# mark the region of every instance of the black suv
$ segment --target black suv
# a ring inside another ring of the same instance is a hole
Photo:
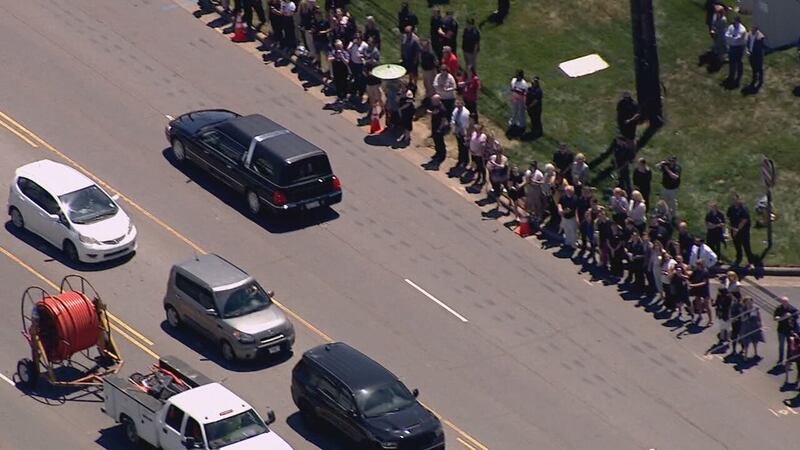
[[[244,116],[225,110],[203,110],[188,113],[171,120],[166,128],[166,136],[171,145],[174,158],[179,163],[189,160],[245,197],[249,212],[257,216],[263,206],[276,213],[307,210],[340,202],[342,198],[341,182],[333,173],[326,153],[317,147],[276,123],[259,114]]]
[[[411,392],[397,377],[375,361],[345,343],[338,342],[320,345],[305,352],[293,370],[291,392],[295,403],[304,417],[310,419],[320,419],[346,435],[358,449],[441,450],[445,448],[443,428],[438,418],[416,400],[418,390]]]

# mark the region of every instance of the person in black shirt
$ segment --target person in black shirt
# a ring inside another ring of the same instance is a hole
[[[726,288],[720,287],[716,298],[715,299],[714,304],[716,312],[716,316],[719,322],[719,327],[720,331],[718,335],[720,342],[727,342],[729,338],[730,326],[732,297]]]
[[[415,31],[418,24],[418,19],[416,15],[411,11],[407,2],[402,2],[400,10],[398,14],[398,29],[401,33],[405,30],[406,26],[412,26]]]
[[[727,215],[730,233],[732,237],[736,252],[736,258],[734,264],[736,266],[740,265],[742,258],[742,251],[746,254],[749,264],[753,264],[754,260],[750,244],[750,217],[747,209],[742,202],[738,193],[733,193],[731,205],[727,211]]]
[[[710,301],[710,294],[709,281],[710,275],[708,271],[705,267],[705,263],[701,260],[698,260],[695,268],[690,272],[689,279],[690,294],[695,298],[692,310],[693,315],[697,315],[697,322],[701,321],[703,312],[708,313],[708,319],[707,326],[713,325],[713,319]]]
[[[617,125],[620,133],[626,138],[635,140],[636,136],[636,129],[640,115],[639,114],[639,108],[637,104],[632,98],[630,93],[626,91],[623,94],[621,99],[617,105]]]
[[[643,291],[645,286],[645,279],[644,275],[645,265],[645,250],[644,243],[638,231],[634,231],[631,236],[626,246],[626,250],[628,262],[629,278],[633,279],[634,288],[639,291]]]
[[[477,68],[477,56],[480,50],[480,30],[475,25],[474,18],[468,18],[462,34],[462,49],[464,53],[464,58],[465,66]],[[452,49],[456,49],[454,45]]]
[[[432,15],[430,19],[430,29],[431,43],[438,60],[441,60],[442,56],[442,49],[445,44],[439,32],[443,24],[443,20],[439,7],[432,8]]]
[[[615,139],[613,150],[615,165],[617,170],[618,186],[626,192],[627,196],[632,195],[632,190],[630,172],[630,163],[633,159],[635,155],[635,145],[634,141],[621,135]]]
[[[314,44],[315,58],[325,78],[329,75],[329,71],[328,54],[330,50],[329,36],[330,30],[330,22],[323,14],[319,7],[314,7],[314,19],[312,23],[312,36]]]
[[[690,258],[691,249],[694,244],[694,238],[691,234],[688,229],[688,223],[681,221],[678,226],[678,243],[680,250],[680,254],[683,258],[683,260],[688,262]]]
[[[795,326],[798,315],[798,310],[789,302],[789,298],[785,296],[780,298],[780,305],[775,310],[773,316],[774,319],[777,323],[777,328],[779,347],[779,358],[776,366],[784,365],[784,351],[790,334]]]
[[[431,97],[435,93],[434,86],[434,82],[439,66],[439,62],[435,54],[432,49],[431,44],[429,39],[421,39],[420,41],[420,59],[419,59],[422,70],[423,83],[425,87],[425,97],[423,101],[423,105],[427,106]]]
[[[594,258],[595,251],[594,232],[593,224],[596,218],[597,206],[597,199],[594,197],[592,187],[584,185],[580,196],[577,201],[577,211],[579,224],[579,228],[581,244],[580,248],[581,252],[588,251],[590,257]]]
[[[611,275],[616,278],[621,278],[624,271],[624,265],[623,263],[625,255],[624,240],[622,228],[616,223],[611,221],[610,232],[607,243]]]
[[[562,219],[561,224],[564,234],[564,244],[569,250],[573,250],[577,241],[577,231],[578,223],[576,215],[578,204],[577,198],[575,195],[573,186],[566,186],[563,193],[560,197],[558,208],[559,213]]]
[[[633,183],[634,189],[639,191],[642,195],[646,208],[650,208],[649,198],[651,190],[652,172],[649,166],[648,166],[645,158],[640,158],[636,167],[633,172]]]
[[[449,46],[453,54],[457,55],[457,34],[459,25],[454,15],[453,11],[447,11],[444,19],[442,22],[439,32],[444,46]]]
[[[373,16],[367,16],[364,28],[363,37],[364,42],[369,42],[370,38],[376,47],[380,50],[381,46],[381,36],[380,31],[375,21]]]
[[[535,138],[543,135],[542,118],[542,107],[543,91],[540,85],[540,79],[538,76],[534,76],[526,94],[526,108],[531,124],[531,137]]]
[[[681,180],[681,168],[678,162],[677,156],[672,155],[665,161],[661,161],[656,165],[662,172],[662,190],[661,197],[667,204],[673,219],[677,216],[677,193]]]
[[[719,209],[717,203],[712,201],[709,205],[709,209],[705,217],[706,229],[706,244],[713,250],[716,255],[721,256],[721,244],[724,243],[724,229],[726,221],[725,216]]]
[[[446,146],[444,138],[450,123],[447,111],[438,94],[431,97],[431,106],[429,110],[431,117],[431,127],[434,145],[435,149],[435,153],[431,160],[430,164],[437,167],[443,162],[446,156]]]
[[[575,155],[564,143],[560,143],[558,149],[554,152],[552,160],[558,171],[557,184],[560,185],[561,181],[566,175],[570,168],[574,160]]]

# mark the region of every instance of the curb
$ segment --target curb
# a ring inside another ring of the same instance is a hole
[[[800,267],[786,266],[770,266],[749,268],[743,271],[742,268],[733,268],[729,265],[725,265],[719,264],[712,272],[716,274],[723,274],[731,269],[742,275],[750,275],[757,279],[766,276],[791,277],[800,277]],[[323,84],[323,77],[317,73],[316,69],[301,62],[297,56],[293,54],[288,54],[279,48],[271,48],[269,51],[277,54],[295,66],[302,70],[316,81]],[[214,13],[218,14],[220,18],[230,21],[230,17],[221,6],[215,3],[210,7],[214,10],[201,7],[198,11],[205,13]],[[542,228],[541,233],[544,239],[555,241],[561,241],[561,235],[547,228]],[[260,31],[255,31],[253,35],[254,40],[259,42],[264,46],[269,45],[269,39],[268,35]],[[194,15],[198,18],[202,16]]]

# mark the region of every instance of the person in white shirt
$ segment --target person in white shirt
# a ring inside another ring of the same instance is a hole
[[[690,259],[689,263],[692,268],[696,267],[698,261],[703,261],[704,267],[710,270],[717,264],[718,258],[714,251],[706,244],[702,238],[696,237],[690,252]]]
[[[729,74],[726,80],[727,86],[734,88],[739,86],[743,73],[743,57],[745,49],[747,33],[745,26],[741,23],[741,19],[737,16],[734,20],[733,24],[729,25],[725,35],[729,48]]]
[[[442,102],[446,109],[448,116],[451,114],[455,106],[456,90],[456,82],[454,77],[449,72],[449,70],[445,64],[440,67],[440,72],[435,76],[433,84],[435,93],[440,96]]]
[[[646,224],[646,204],[640,191],[634,190],[632,193],[629,205],[628,217],[631,219],[639,232],[644,232]]]
[[[455,102],[455,107],[451,115],[451,127],[457,142],[458,150],[458,160],[456,167],[465,168],[469,163],[469,159],[468,138],[467,134],[470,122],[470,111],[464,106],[464,102],[460,99]]]
[[[356,34],[348,45],[347,50],[350,55],[350,60],[349,64],[353,82],[353,96],[360,104],[366,87],[366,80],[364,74],[364,67],[365,55],[368,48],[368,44],[363,42],[360,35]]]
[[[529,86],[524,77],[524,72],[520,69],[510,83],[511,95],[511,104],[512,114],[508,124],[509,126],[509,131],[520,131],[524,132],[526,128],[526,93]]]

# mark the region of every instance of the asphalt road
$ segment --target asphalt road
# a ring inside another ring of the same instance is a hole
[[[79,165],[125,197],[122,204],[140,229],[140,247],[134,258],[86,272],[131,338],[118,335],[126,358],[124,373],[145,370],[155,355],[175,354],[211,377],[223,381],[259,409],[273,408],[279,418],[273,428],[296,448],[345,448],[325,430],[310,429],[299,419],[289,394],[290,370],[302,350],[330,339],[346,341],[379,360],[422,393],[420,399],[445,419],[449,448],[484,449],[606,448],[621,449],[796,448],[797,414],[781,402],[795,394],[778,392],[782,378],[767,374],[765,366],[774,360],[774,333],[769,332],[762,365],[750,368],[703,356],[713,340],[710,331],[695,334],[668,327],[631,301],[623,301],[614,287],[592,282],[571,263],[520,239],[495,221],[480,221],[480,210],[437,177],[429,176],[406,156],[364,144],[364,133],[344,118],[322,110],[319,99],[303,92],[298,83],[195,19],[181,5],[165,0],[118,2],[29,0],[6,5],[0,19],[0,62],[0,123],[0,179],[9,181],[16,167],[43,157]],[[319,215],[291,223],[247,218],[241,200],[192,169],[173,165],[163,135],[166,115],[210,106],[263,113],[327,150],[345,189],[344,203]],[[170,264],[203,252],[217,252],[239,265],[277,292],[277,299],[298,316],[296,354],[288,360],[224,367],[213,347],[190,334],[174,332],[164,324],[161,302]],[[125,448],[112,421],[100,412],[97,398],[81,392],[30,394],[0,382],[0,448]],[[27,285],[59,281],[64,274],[88,270],[65,266],[58,252],[29,235],[9,232],[0,230],[0,275],[7,309],[0,319],[0,372],[9,379],[28,348],[19,333],[19,296]],[[450,312],[421,291],[448,306]]]

